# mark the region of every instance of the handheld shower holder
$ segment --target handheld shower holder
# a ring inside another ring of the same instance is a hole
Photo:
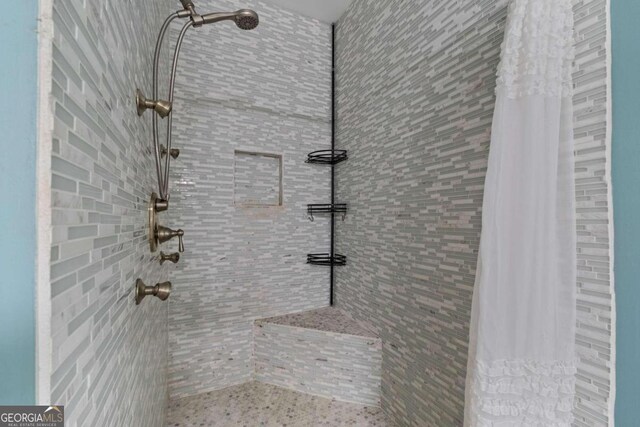
[[[204,25],[204,20],[202,16],[197,13],[195,7],[194,3],[190,0],[180,0],[184,10],[179,12],[186,12],[186,16],[182,17],[190,17],[194,27],[199,27]]]
[[[175,264],[179,262],[180,258],[180,253],[178,252],[170,254],[166,254],[162,251],[160,252],[159,261],[162,266],[165,262],[169,261]]]
[[[161,153],[162,157],[165,157],[168,153],[173,159],[177,159],[178,158],[180,154],[180,151],[181,150],[172,148],[172,149],[168,151],[167,148],[163,145],[161,145]]]

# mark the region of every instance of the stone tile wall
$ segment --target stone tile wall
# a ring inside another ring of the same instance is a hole
[[[241,383],[252,379],[252,324],[255,319],[328,306],[329,276],[327,268],[306,265],[306,253],[327,251],[329,246],[329,221],[320,217],[311,223],[306,216],[306,204],[330,201],[329,168],[305,164],[307,152],[330,147],[331,43],[329,25],[296,14],[266,2],[250,0],[200,0],[197,5],[200,13],[252,7],[259,13],[261,22],[255,31],[242,31],[229,21],[192,30],[187,36],[180,60],[174,114],[174,147],[181,149],[181,156],[172,163],[173,206],[177,209],[173,226],[185,229],[186,251],[171,277],[176,287],[170,303],[170,388],[172,397],[184,397]],[[237,156],[238,152],[281,156],[282,204],[277,204],[277,182],[274,175],[275,166],[263,156],[255,158],[252,166],[246,156]]]
[[[55,36],[53,46],[53,93],[55,120],[52,144],[52,221],[53,230],[51,254],[52,328],[52,403],[65,405],[66,426],[156,426],[164,424],[167,399],[167,304],[154,299],[145,300],[141,306],[135,307],[132,292],[137,277],[151,284],[168,277],[150,252],[146,237],[146,209],[150,194],[156,187],[149,112],[141,119],[135,114],[134,91],[137,86],[150,93],[153,50],[161,23],[175,7],[174,1],[54,0],[53,16]]]
[[[577,394],[574,426],[602,426],[613,425],[613,409],[612,390],[614,378],[614,327],[611,322],[614,309],[614,285],[612,279],[613,258],[612,229],[610,155],[611,146],[608,97],[611,89],[609,85],[609,67],[607,55],[610,48],[608,34],[609,11],[607,0],[577,0],[574,7],[576,26],[576,62],[574,75],[575,93],[574,97],[575,119],[577,219],[578,233],[578,319],[576,341],[579,360],[576,390]]]
[[[470,306],[480,232],[483,189],[494,103],[495,76],[506,19],[506,0],[402,1],[355,0],[339,23],[337,34],[338,148],[349,150],[349,161],[337,166],[338,202],[348,202],[350,211],[344,223],[337,222],[337,251],[348,256],[348,266],[337,269],[337,304],[357,317],[372,322],[379,331],[384,344],[381,404],[392,420],[399,425],[458,426],[462,424]],[[611,362],[611,301],[609,223],[607,155],[607,17],[605,0],[575,1],[577,48],[575,81],[578,223],[579,240],[578,321],[579,374],[576,425],[607,425],[610,400]]]
[[[344,401],[374,406],[380,406],[380,395],[382,344],[380,339],[337,309],[330,307],[323,309],[269,319],[256,320],[254,327],[254,346],[255,380],[292,389],[297,391]]]

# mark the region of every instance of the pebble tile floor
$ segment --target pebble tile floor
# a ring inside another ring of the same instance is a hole
[[[168,427],[223,427],[232,426],[255,427],[305,427],[328,426],[388,427],[381,409],[376,407],[369,407],[357,404],[341,402],[298,392],[267,384],[256,382],[249,382],[244,384],[216,391],[171,401],[168,412]]]

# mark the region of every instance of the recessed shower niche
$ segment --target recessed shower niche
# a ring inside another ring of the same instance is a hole
[[[235,150],[234,155],[234,205],[238,207],[267,207],[282,206],[283,202],[282,173],[282,155]]]

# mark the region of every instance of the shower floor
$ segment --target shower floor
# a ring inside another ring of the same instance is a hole
[[[216,391],[171,401],[168,412],[168,427],[235,426],[251,427],[266,426],[310,427],[321,426],[353,426],[364,427],[371,426],[388,427],[385,418],[380,408],[338,401],[298,392],[259,382],[249,382],[244,384]]]

